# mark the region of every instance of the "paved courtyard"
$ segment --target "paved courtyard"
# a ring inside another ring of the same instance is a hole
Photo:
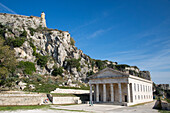
[[[132,107],[121,106],[115,105],[96,104],[95,104],[92,106],[90,106],[86,104],[77,105],[61,106],[53,105],[52,104],[51,109],[47,109],[31,110],[25,110],[9,111],[0,111],[0,113],[82,113],[82,111],[84,111],[92,113],[158,113],[158,110],[152,109],[153,105],[154,107],[154,102],[150,103],[148,103],[144,105],[140,105]]]
[[[140,105],[132,107],[121,106],[115,105],[110,105],[98,104],[94,104],[94,106],[89,106],[84,104],[80,105],[64,106],[54,107],[60,109],[75,110],[81,110],[97,113],[126,113],[124,112],[129,113],[158,113],[158,110],[152,109],[152,106],[153,108],[155,102],[151,102],[153,103],[149,103],[142,105]]]

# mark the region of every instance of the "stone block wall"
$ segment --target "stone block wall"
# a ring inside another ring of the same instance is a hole
[[[169,110],[170,112],[170,103],[163,101],[162,100],[161,105],[163,110]]]
[[[57,88],[57,89],[51,92],[52,93],[59,93],[72,94],[85,94],[89,93],[89,90],[85,90],[71,89],[63,89]]]
[[[46,98],[47,100],[47,98],[46,94],[0,94],[0,106],[15,105],[39,105],[43,104],[43,102]]]
[[[30,16],[16,15],[12,14],[0,13],[0,23],[10,26],[15,27],[13,28],[25,27],[29,27],[36,28],[40,26],[45,27],[46,27],[43,22],[41,18],[40,17]]]
[[[53,97],[53,104],[80,104],[81,102],[80,97]]]

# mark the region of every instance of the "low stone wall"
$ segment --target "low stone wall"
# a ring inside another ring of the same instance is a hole
[[[53,97],[53,104],[80,104],[81,102],[80,97]]]
[[[170,103],[168,103],[164,101],[162,101],[161,104],[163,110],[170,110]]]
[[[71,89],[63,89],[57,88],[57,89],[51,92],[52,93],[59,93],[72,94],[88,94],[89,92],[89,90],[85,90]]]
[[[47,100],[47,98],[46,94],[0,94],[0,106],[13,105],[39,105],[43,104],[43,102],[46,98]]]

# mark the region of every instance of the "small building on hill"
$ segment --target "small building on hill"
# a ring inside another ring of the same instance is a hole
[[[110,68],[106,68],[102,70],[89,77],[90,93],[90,102],[99,103],[110,103],[122,105],[126,105],[127,106],[146,102],[153,101],[152,82],[151,80],[144,79],[136,76],[130,75],[126,73],[121,72]],[[92,91],[94,88],[94,94],[93,96]]]

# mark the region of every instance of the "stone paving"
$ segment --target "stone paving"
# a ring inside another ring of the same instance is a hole
[[[75,110],[81,110],[97,113],[126,113],[124,112],[129,113],[158,113],[158,110],[152,109],[152,106],[153,108],[155,102],[151,102],[153,103],[148,103],[143,105],[133,106],[135,107],[130,107],[115,105],[109,105],[99,104],[95,104],[92,106],[90,106],[86,104],[78,105],[64,106],[54,107],[60,109]]]
[[[25,110],[9,111],[0,111],[0,113],[83,113],[79,111],[81,110],[86,111],[92,113],[158,113],[158,110],[152,109],[152,106],[153,108],[155,102],[151,102],[153,103],[148,103],[143,105],[133,106],[135,107],[130,107],[115,105],[98,104],[94,104],[93,106],[86,105],[88,104],[75,105],[61,106],[53,105],[50,107],[54,109],[47,109],[31,110]]]

